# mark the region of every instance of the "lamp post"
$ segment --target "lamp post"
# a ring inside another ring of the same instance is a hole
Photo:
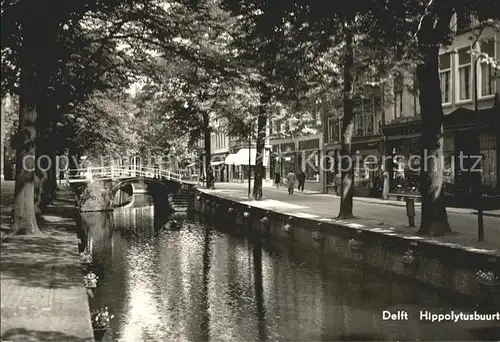
[[[483,206],[481,192],[481,176],[480,174],[479,183],[479,187],[478,192],[479,196],[478,201],[478,241],[483,243],[484,239],[484,231],[483,210]],[[478,85],[477,74],[478,64],[481,59],[486,56],[483,54],[478,54],[474,63],[474,71],[473,69],[474,76],[474,107],[476,114],[478,111]]]

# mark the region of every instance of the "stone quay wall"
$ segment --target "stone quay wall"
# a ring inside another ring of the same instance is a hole
[[[437,289],[445,290],[447,294],[470,297],[476,301],[478,299],[488,307],[500,308],[499,286],[493,286],[483,282],[478,277],[479,271],[490,272],[500,276],[500,252],[483,253],[479,250],[448,243],[432,241],[418,236],[402,236],[387,229],[363,227],[354,223],[342,222],[338,220],[320,220],[293,216],[252,206],[226,198],[205,193],[202,189],[195,189],[195,211],[215,219],[238,225],[249,235],[278,239],[300,247],[316,251],[317,253],[344,258],[396,275],[402,276]]]

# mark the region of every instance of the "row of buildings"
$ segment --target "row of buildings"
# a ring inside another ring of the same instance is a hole
[[[458,26],[462,29],[451,46],[441,49],[439,58],[442,102],[445,115],[444,132],[445,177],[446,191],[453,194],[467,194],[480,188],[485,192],[491,193],[500,192],[498,177],[500,168],[499,159],[499,137],[500,107],[498,102],[500,87],[500,66],[491,62],[500,60],[500,33],[488,27],[483,30],[473,50],[472,43],[472,31],[462,24]],[[367,95],[359,97],[356,104],[352,148],[358,157],[355,178],[355,188],[358,196],[375,195],[380,187],[381,169],[388,169],[390,176],[390,192],[416,191],[418,178],[409,169],[418,169],[418,165],[412,165],[411,155],[419,155],[421,128],[420,109],[415,75],[405,71],[366,91]],[[289,125],[279,120],[272,120],[268,126],[264,160],[267,181],[272,181],[275,173],[286,175],[290,169],[297,171],[301,169],[306,173],[306,189],[327,193],[335,192],[338,178],[332,168],[340,149],[341,121],[342,112],[334,110],[331,105],[318,102],[314,109],[313,118],[319,122],[317,133],[297,135],[289,130]],[[220,131],[212,135],[212,160],[218,181],[236,182],[248,177],[248,164],[253,165],[255,144],[248,142],[241,143]],[[466,171],[459,169],[455,157],[461,152],[465,155],[482,155],[482,172]],[[384,164],[382,156],[393,161]],[[389,159],[396,155],[407,157]]]

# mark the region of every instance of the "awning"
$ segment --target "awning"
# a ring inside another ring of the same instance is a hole
[[[236,153],[234,161],[234,165],[249,165],[253,166],[255,165],[256,157],[256,149],[241,149]]]
[[[215,166],[217,166],[222,164],[226,161],[214,161],[210,163],[210,165]]]
[[[234,165],[235,163],[236,154],[228,154],[230,155],[226,156],[225,160],[225,164],[230,165]]]

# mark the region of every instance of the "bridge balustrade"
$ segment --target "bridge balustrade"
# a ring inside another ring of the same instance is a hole
[[[98,167],[92,167],[73,169],[68,170],[67,175],[68,181],[91,181],[97,179],[101,180],[110,179],[115,179],[136,177],[143,178],[157,178],[177,181],[182,183],[183,179],[188,179],[183,175],[187,174],[185,170],[178,170],[175,172],[169,169],[165,170],[153,167],[142,167],[130,169],[129,167],[105,166],[100,166]]]

